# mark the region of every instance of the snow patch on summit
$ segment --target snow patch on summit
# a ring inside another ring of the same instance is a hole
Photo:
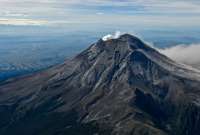
[[[116,31],[114,34],[114,35],[109,34],[103,37],[102,39],[103,41],[107,41],[112,39],[116,39],[120,37],[121,36],[121,32],[120,31]]]

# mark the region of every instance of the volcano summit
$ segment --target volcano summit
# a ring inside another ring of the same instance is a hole
[[[166,57],[147,45],[138,38],[128,34],[123,34],[119,38],[111,39],[105,41],[101,39],[82,52],[72,59],[66,61],[62,64],[41,72],[26,76],[6,81],[0,87],[0,135],[12,135],[16,134],[27,135],[118,135],[199,135],[200,121],[200,72],[197,70],[193,70]]]

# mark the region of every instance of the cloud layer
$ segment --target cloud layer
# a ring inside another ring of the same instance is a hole
[[[0,0],[0,18],[13,19],[20,19],[45,20],[49,22],[53,21],[60,22],[64,22],[64,21],[88,23],[95,22],[102,24],[103,23],[113,23],[117,24],[119,20],[124,20],[123,23],[127,22],[134,23],[135,21],[140,22],[137,24],[143,23],[140,25],[161,25],[166,26],[166,24],[172,25],[172,23],[175,25],[199,25],[200,17],[200,0],[164,0],[166,1],[158,0],[97,0],[85,0],[83,3],[83,0],[47,0]]]
[[[35,26],[47,24],[48,22],[43,20],[39,20],[25,19],[10,19],[4,18],[6,19],[0,18],[0,25],[16,25],[20,26],[21,24],[21,26],[30,25]]]
[[[178,62],[184,63],[195,67],[198,68],[200,68],[200,44],[192,44],[190,45],[178,45],[168,48],[162,49],[158,49],[160,52],[174,60]]]

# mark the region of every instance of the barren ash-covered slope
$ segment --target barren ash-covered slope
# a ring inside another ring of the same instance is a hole
[[[139,39],[129,34],[125,34],[117,38],[104,41],[101,39],[92,45],[87,49],[72,59],[67,61],[63,64],[35,74],[4,82],[0,87],[0,134],[3,135],[95,135],[200,135],[200,72],[188,68],[171,60],[145,44]]]

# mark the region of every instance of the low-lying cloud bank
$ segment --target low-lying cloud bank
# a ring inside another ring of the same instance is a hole
[[[184,63],[195,67],[200,69],[200,44],[192,44],[190,45],[178,45],[171,47],[163,49],[158,49],[161,53],[178,62]]]
[[[48,24],[48,21],[42,20],[27,19],[18,19],[14,18],[16,19],[6,18],[0,18],[0,25],[9,25],[24,26],[30,25],[34,26],[38,26],[46,24]]]

